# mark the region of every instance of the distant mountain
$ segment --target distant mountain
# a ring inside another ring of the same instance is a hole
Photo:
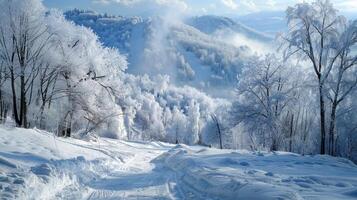
[[[262,12],[258,12],[247,14],[247,15],[231,17],[235,20],[249,27],[251,27],[260,32],[273,37],[279,32],[284,32],[287,30],[287,26],[286,15],[285,11],[260,11]],[[349,20],[353,20],[357,19],[357,13],[355,12],[341,11],[337,13],[344,16]]]
[[[118,48],[120,52],[127,55],[129,66],[127,72],[134,74],[147,74],[151,75],[164,74],[170,75],[172,81],[179,85],[190,85],[202,90],[212,95],[216,94],[220,96],[232,96],[227,91],[221,89],[228,89],[235,86],[236,77],[245,63],[254,55],[255,47],[249,47],[250,43],[240,42],[236,42],[235,35],[244,35],[247,39],[244,40],[252,39],[257,41],[256,43],[273,40],[272,38],[245,26],[228,18],[215,16],[204,16],[192,18],[185,21],[180,21],[159,17],[145,19],[140,17],[134,17],[128,18],[120,16],[103,15],[90,11],[71,10],[65,13],[66,18],[77,24],[91,28],[99,37],[102,43],[107,46]],[[217,36],[217,32],[221,34],[225,34],[224,38]]]
[[[287,23],[285,17],[285,12],[283,11],[264,11],[260,12],[253,13],[246,15],[237,17],[237,20],[242,23],[249,27],[254,27],[254,29],[260,32],[270,35],[274,37],[276,33],[284,31],[287,29]]]
[[[219,31],[225,30],[226,31],[232,31],[237,33],[242,34],[247,37],[263,41],[268,41],[273,39],[274,38],[270,35],[259,32],[239,22],[227,17],[216,16],[212,15],[207,15],[203,16],[189,18],[186,22],[187,24],[192,26],[205,33],[209,34],[213,34]]]

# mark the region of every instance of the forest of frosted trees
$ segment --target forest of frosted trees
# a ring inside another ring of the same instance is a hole
[[[278,48],[265,56],[254,55],[225,75],[231,79],[236,76],[237,80],[232,82],[236,96],[232,99],[224,99],[214,98],[190,86],[175,86],[167,75],[148,76],[127,74],[127,58],[116,49],[104,46],[92,30],[83,26],[79,26],[65,19],[61,11],[45,9],[40,0],[0,0],[0,123],[13,124],[18,127],[44,129],[65,137],[84,137],[90,135],[97,135],[130,140],[157,140],[173,143],[197,144],[222,148],[244,148],[252,150],[287,151],[305,154],[325,154],[357,159],[357,101],[353,98],[357,98],[357,21],[351,21],[340,15],[328,0],[318,0],[312,3],[300,3],[286,10],[288,30],[277,37]]]

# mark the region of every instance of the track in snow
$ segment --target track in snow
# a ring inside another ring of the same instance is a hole
[[[86,141],[69,138],[55,138],[50,133],[34,130],[28,130],[12,128],[8,129],[0,126],[0,199],[92,199],[204,199],[260,199],[264,200],[271,199],[357,199],[357,166],[351,162],[345,159],[326,156],[303,156],[291,153],[281,152],[256,152],[212,149],[199,146],[171,145],[158,142],[128,142],[117,140],[100,138],[93,141]]]
[[[45,132],[39,131],[16,131],[9,129],[5,135],[0,134],[0,142],[8,146],[3,152],[0,145],[0,199],[124,199],[182,199],[181,193],[176,191],[177,187],[174,172],[153,160],[174,146],[156,142],[148,143],[130,142],[108,139],[99,139],[94,142],[88,142],[72,139],[55,138]],[[0,132],[4,132],[1,126]],[[16,137],[15,141],[12,137]]]

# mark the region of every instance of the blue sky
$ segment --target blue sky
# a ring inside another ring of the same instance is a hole
[[[237,15],[243,15],[256,12],[265,11],[283,11],[288,6],[299,2],[303,2],[303,0],[44,0],[45,5],[48,7],[66,10],[74,8],[87,9],[93,10],[102,13],[106,13],[130,16],[135,15],[146,16],[159,14],[164,11],[174,12],[195,15],[211,14],[220,15],[227,15],[232,16]],[[351,14],[357,14],[357,0],[330,0],[334,3],[335,7],[344,13]],[[304,0],[306,1],[312,1],[310,0]]]

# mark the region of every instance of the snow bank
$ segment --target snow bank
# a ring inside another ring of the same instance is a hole
[[[356,165],[345,159],[326,156],[303,156],[296,154],[280,152],[269,153],[263,152],[233,151],[212,149],[197,147],[190,147],[183,145],[178,145],[177,147],[169,151],[158,159],[158,160],[177,173],[184,189],[188,191],[204,194],[211,198],[228,199],[353,199],[357,198],[356,194],[357,176],[357,170]]]

